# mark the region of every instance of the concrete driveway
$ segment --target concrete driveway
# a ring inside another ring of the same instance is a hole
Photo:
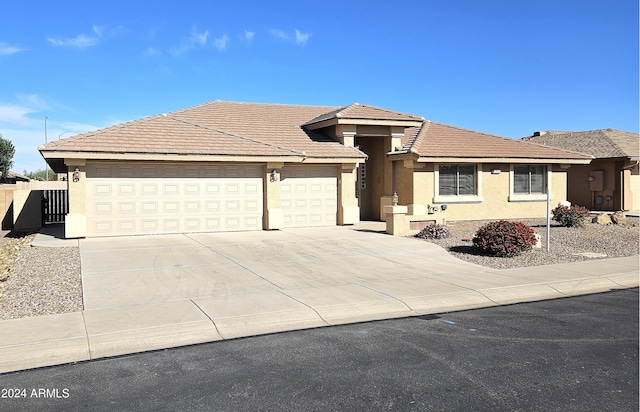
[[[384,224],[367,222],[351,227],[334,227],[234,233],[219,233],[68,240],[39,233],[31,245],[44,247],[80,245],[84,302],[84,311],[0,321],[1,350],[0,373],[24,369],[246,336],[340,324],[436,313],[563,297],[638,286],[639,256],[503,270],[490,269],[458,260],[436,245],[415,239],[389,236],[383,233]]]
[[[545,277],[530,269],[506,271],[496,270],[460,261],[435,244],[409,238],[393,237],[377,231],[383,227],[362,225],[355,227],[328,227],[233,233],[217,233],[86,239],[80,241],[84,302],[83,320],[91,358],[274,332],[489,306],[570,295],[618,287],[620,283],[601,275],[587,279],[574,266],[544,271]],[[633,273],[637,278],[637,263],[622,261],[614,272]],[[550,276],[555,285],[547,284]]]
[[[487,269],[454,259],[442,249],[432,244],[411,239],[394,237],[367,229],[355,230],[343,227],[325,227],[272,231],[124,237],[80,240],[84,302],[84,317],[93,358],[123,353],[123,348],[140,345],[144,350],[170,346],[281,331],[413,315],[434,309],[463,309],[481,304],[492,305],[490,300],[464,286],[438,280],[441,275],[480,273]],[[499,283],[515,283],[513,279],[495,274]],[[456,298],[447,304],[447,297],[454,293]],[[436,299],[424,299],[435,295],[441,296]]]

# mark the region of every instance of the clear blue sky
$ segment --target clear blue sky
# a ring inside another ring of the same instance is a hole
[[[610,127],[638,133],[638,0],[453,0],[197,1],[58,1],[13,0],[0,5],[0,133],[17,147],[13,170],[20,172],[45,168],[36,146],[44,142],[46,115],[48,141],[155,114],[172,111],[217,99],[256,102],[333,105],[339,106],[359,102],[418,115],[434,121],[513,138],[520,138],[538,130],[587,130]]]

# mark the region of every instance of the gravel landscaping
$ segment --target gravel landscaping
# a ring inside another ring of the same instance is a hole
[[[83,307],[79,248],[75,247],[29,247],[34,235],[10,237],[2,238],[0,249],[0,263],[1,273],[9,277],[4,281],[0,282],[0,319],[11,319],[81,311]]]
[[[638,218],[629,217],[625,225],[602,225],[589,223],[582,227],[563,227],[552,221],[550,228],[550,251],[546,252],[546,219],[528,219],[518,220],[532,227],[537,234],[541,235],[542,248],[526,252],[518,256],[508,258],[487,256],[476,253],[473,248],[471,239],[479,228],[490,221],[468,221],[450,222],[446,225],[450,231],[451,235],[443,239],[434,239],[424,240],[416,238],[417,241],[427,241],[440,245],[456,258],[480,265],[498,269],[504,269],[545,265],[589,260],[594,258],[578,255],[582,253],[592,253],[604,255],[609,258],[632,256],[639,254],[640,241],[640,232],[638,226]]]
[[[79,247],[50,248],[29,246],[34,235],[8,237],[6,231],[0,239],[0,279],[6,277],[6,281],[0,281],[0,319],[10,319],[80,311],[83,307]],[[476,254],[473,249],[471,240],[477,229],[489,221],[448,222],[447,226],[452,234],[448,238],[437,240],[423,240],[416,237],[416,241],[428,241],[440,245],[457,258],[480,265],[500,269],[537,266],[594,259],[577,254],[586,252],[604,254],[608,258],[639,255],[640,237],[637,218],[627,218],[626,225],[606,225],[590,224],[576,228],[565,228],[551,222],[550,252],[546,253],[546,223],[543,219],[521,220],[542,236],[542,247],[511,258],[492,257]]]

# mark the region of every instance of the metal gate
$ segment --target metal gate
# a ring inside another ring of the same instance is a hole
[[[65,219],[65,215],[69,212],[68,201],[68,190],[42,190],[42,224],[63,223]]]

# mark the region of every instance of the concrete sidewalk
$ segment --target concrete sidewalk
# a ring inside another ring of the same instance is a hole
[[[472,264],[456,259],[435,244],[382,234],[383,226],[374,222],[353,227],[310,228],[238,233],[215,233],[79,240],[82,263],[84,311],[65,314],[0,321],[1,351],[0,372],[4,372],[240,337],[341,324],[428,314],[564,297],[639,286],[638,256],[516,269],[498,270]],[[33,243],[40,246],[73,245],[51,234],[38,234]]]

